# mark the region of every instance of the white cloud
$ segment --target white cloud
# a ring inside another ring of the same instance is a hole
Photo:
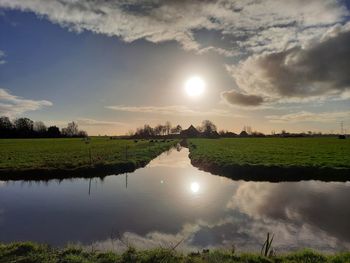
[[[324,112],[316,113],[305,111],[301,111],[299,112],[282,115],[274,115],[266,116],[266,117],[270,122],[279,123],[294,122],[292,123],[299,122],[332,122],[344,120],[350,120],[350,111],[336,112]]]
[[[217,53],[217,54],[226,56],[227,57],[235,57],[239,55],[240,53],[238,51],[234,50],[229,50],[217,47],[209,46],[204,48],[203,48],[198,51],[198,54],[205,54],[211,52]]]
[[[119,111],[138,113],[147,113],[167,115],[193,116],[224,116],[233,117],[231,116],[239,117],[243,116],[235,115],[228,110],[213,109],[209,111],[195,110],[189,108],[189,107],[181,105],[165,106],[129,106],[118,105],[114,106],[106,106],[106,108]]]
[[[243,36],[244,40],[236,41],[237,47],[251,51],[267,49],[280,49],[292,42],[302,42],[323,33],[330,26],[343,21],[348,12],[343,2],[332,0],[320,1],[316,0],[306,1],[269,0],[263,1],[256,0],[244,1],[231,0],[211,1],[196,1],[192,0],[176,1],[163,1],[153,0],[141,1],[135,0],[113,1],[53,0],[49,1],[43,0],[0,0],[0,7],[34,12],[39,16],[44,17],[55,23],[75,31],[87,30],[98,33],[119,37],[128,42],[138,39],[145,39],[155,43],[172,40],[179,42],[187,50],[197,50],[201,48],[201,44],[194,38],[194,32],[201,29],[216,30],[226,35]],[[216,49],[223,54],[232,55],[231,51]]]
[[[0,115],[2,115],[12,117],[25,113],[25,112],[38,110],[44,107],[48,106],[52,106],[52,102],[45,100],[31,100],[22,98],[11,94],[7,91],[4,89],[0,89]]]

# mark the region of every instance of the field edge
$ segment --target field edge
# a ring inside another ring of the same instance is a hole
[[[90,166],[86,166],[69,169],[63,168],[44,168],[10,169],[0,169],[0,180],[36,180],[45,181],[53,179],[82,178],[89,178],[98,177],[102,178],[111,175],[115,175],[134,172],[137,169],[145,167],[148,163],[161,154],[169,150],[177,145],[178,141],[175,141],[169,144],[164,146],[155,152],[152,152],[152,154],[143,156],[146,159],[136,161],[132,159],[123,161],[113,164],[97,164]]]
[[[173,249],[157,248],[146,250],[137,250],[130,246],[126,248],[124,252],[120,253],[110,251],[104,252],[93,250],[84,249],[80,247],[71,245],[64,248],[55,248],[45,244],[40,244],[32,242],[18,242],[6,244],[0,243],[0,262],[70,262],[86,262],[84,263],[95,262],[113,263],[120,262],[199,262],[253,262],[258,263],[262,262],[266,263],[271,262],[271,263],[296,262],[302,263],[319,262],[350,262],[350,252],[326,253],[322,253],[307,249],[275,255],[268,257],[262,256],[257,253],[237,253],[233,251],[221,249],[207,250],[200,252],[181,253]]]

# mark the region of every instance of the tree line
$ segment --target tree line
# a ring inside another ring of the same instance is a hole
[[[172,124],[168,121],[164,124],[159,124],[154,127],[152,127],[148,124],[146,124],[142,127],[137,128],[135,132],[129,132],[129,135],[133,137],[140,138],[148,138],[158,136],[175,136],[180,135],[183,130],[182,126],[178,124],[179,125],[172,126]],[[209,120],[204,120],[201,125],[196,127],[196,129],[198,132],[208,136],[213,135],[217,135],[217,128],[215,124]]]
[[[47,127],[42,121],[34,121],[28,118],[18,118],[12,121],[9,117],[1,116],[0,119],[0,138],[49,138],[72,137],[88,137],[87,131],[79,130],[77,123],[73,122],[68,123],[66,127],[61,129],[56,126],[51,126]]]
[[[268,135],[261,132],[255,130],[250,126],[244,126],[241,132],[237,134],[231,131],[225,130],[218,130],[217,126],[213,122],[209,120],[203,120],[201,125],[195,127],[191,125],[188,129],[183,129],[180,125],[172,126],[168,120],[165,124],[159,124],[152,128],[149,124],[145,124],[144,126],[137,129],[136,132],[129,132],[129,137],[140,138],[150,138],[159,136],[182,137],[193,137],[216,138],[251,137],[318,137],[323,136],[327,137],[330,136],[334,137],[337,134],[323,134],[320,132],[310,132],[312,131],[297,133],[291,133],[284,130],[283,129],[280,133],[273,131]],[[346,138],[345,134],[343,137]]]
[[[172,124],[168,121],[163,125],[164,124],[159,124],[152,128],[149,124],[145,124],[143,127],[137,128],[135,132],[131,131],[129,135],[136,137],[144,138],[148,137],[161,136],[171,135],[180,134],[182,130],[182,129],[181,125],[172,126]]]

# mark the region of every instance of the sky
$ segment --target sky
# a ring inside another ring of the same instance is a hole
[[[279,132],[283,129],[292,132],[340,132],[340,122],[350,132],[350,1],[322,0],[264,0],[219,0],[215,1],[177,0],[103,0],[0,0],[0,114],[12,118],[25,117],[64,127],[67,122],[74,121],[91,135],[111,135],[124,134],[147,123],[153,126],[168,120],[174,125],[179,124],[185,128],[191,124],[198,125],[205,119],[211,120],[221,129],[240,132],[244,126],[269,134],[273,131]],[[185,92],[186,82],[194,76],[199,77],[205,84],[204,93],[193,98]]]

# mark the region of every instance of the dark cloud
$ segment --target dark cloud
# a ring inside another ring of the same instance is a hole
[[[332,31],[327,34],[322,41],[305,48],[299,46],[280,52],[252,56],[237,66],[227,67],[236,81],[239,88],[247,94],[254,94],[252,101],[248,100],[248,104],[253,105],[259,105],[263,100],[255,102],[254,98],[258,95],[274,99],[295,98],[305,98],[318,96],[323,97],[340,95],[350,88],[350,31],[347,31],[335,34]],[[243,100],[249,96],[238,96],[236,92],[226,92],[228,98],[227,101],[234,104],[242,97]]]
[[[221,96],[227,102],[234,105],[251,106],[257,106],[261,105],[264,101],[262,97],[254,95],[248,95],[237,92],[233,90],[231,91],[223,92]]]
[[[331,90],[343,90],[350,87],[350,32],[346,32],[336,37],[320,43],[310,49],[295,48],[287,51],[269,55],[259,61],[260,66],[264,68],[267,77],[275,87],[277,92],[283,96],[316,95],[322,94]]]

